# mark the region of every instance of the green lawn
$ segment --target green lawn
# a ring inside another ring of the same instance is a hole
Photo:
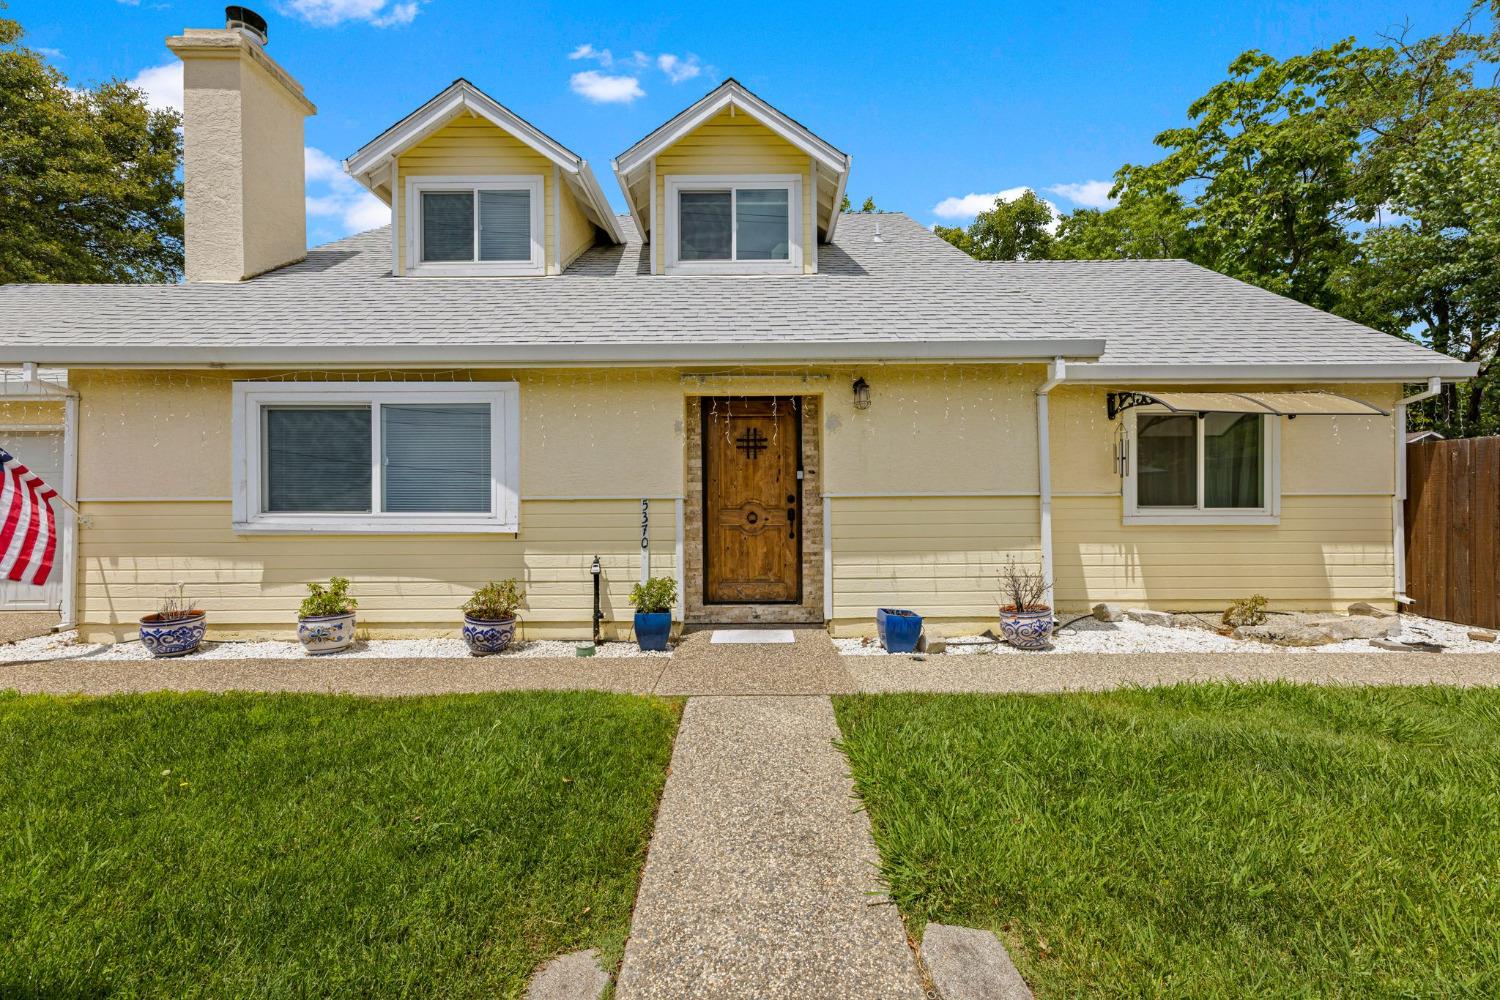
[[[867,805],[896,902],[911,919],[992,928],[1000,934],[1038,996],[1309,997],[1500,996],[1500,690],[1332,689],[1277,684],[1185,686],[1145,691],[1049,696],[859,696],[834,699],[857,785]]]
[[[0,695],[0,997],[63,997],[512,996],[520,994],[535,966],[554,954],[588,946],[619,958],[680,711],[676,702],[605,694],[531,693],[382,700],[302,695],[145,695],[95,699]]]

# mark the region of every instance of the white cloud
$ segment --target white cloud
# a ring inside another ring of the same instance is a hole
[[[1117,202],[1109,196],[1113,185],[1113,181],[1089,180],[1084,182],[1059,184],[1048,187],[1047,191],[1082,207],[1101,209],[1113,207]]]
[[[612,67],[614,63],[614,57],[609,49],[596,49],[591,43],[585,43],[578,46],[569,54],[568,58],[575,61],[587,59],[596,61],[602,66],[606,68]]]
[[[684,58],[670,53],[663,53],[657,57],[657,64],[659,68],[669,79],[671,83],[677,84],[701,75],[702,69],[697,56],[691,54]]]
[[[310,218],[313,237],[319,242],[386,225],[390,220],[390,208],[361,186],[343,170],[338,161],[316,147],[304,147],[304,163],[307,188],[306,210]]]
[[[937,204],[932,210],[934,215],[946,219],[968,219],[993,208],[997,200],[1012,201],[1030,189],[1021,186],[990,193],[970,193],[960,197],[948,197]]]
[[[320,27],[332,27],[348,21],[363,21],[378,27],[398,26],[410,23],[419,11],[422,0],[331,0],[284,0],[279,6],[284,12]]]
[[[574,73],[570,79],[570,87],[573,92],[594,103],[629,103],[645,95],[636,77],[627,75],[610,75],[591,70]]]
[[[39,47],[34,50],[40,54],[54,61],[59,61],[65,58],[63,51],[59,49],[50,47]]]
[[[171,109],[181,112],[183,108],[183,67],[180,61],[175,60],[170,63],[144,69],[129,81],[129,85],[146,92],[148,106],[154,109]]]

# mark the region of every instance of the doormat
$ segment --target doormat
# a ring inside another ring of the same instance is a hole
[[[710,642],[714,644],[790,644],[795,642],[793,630],[785,629],[770,630],[752,629],[721,629],[713,631]]]

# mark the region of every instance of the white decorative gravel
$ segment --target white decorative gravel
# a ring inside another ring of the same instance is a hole
[[[198,652],[179,658],[184,660],[307,659],[313,660],[376,659],[472,658],[464,642],[458,638],[404,640],[357,640],[349,650],[315,656],[307,654],[299,642],[282,640],[244,641],[205,641]],[[0,662],[63,659],[116,660],[148,660],[152,655],[137,641],[108,644],[79,642],[76,632],[69,631],[0,646]],[[500,658],[575,657],[577,647],[588,643],[553,640],[515,641],[505,652],[491,655]],[[671,653],[641,651],[633,642],[617,641],[600,644],[595,654],[596,658],[642,657],[668,657]]]
[[[1206,627],[1148,625],[1129,620],[1109,624],[1086,617],[1055,633],[1051,648],[1036,651],[1020,650],[980,635],[948,638],[946,655],[1001,654],[1132,653],[1215,652],[1299,654],[1332,653],[1357,653],[1386,654],[1364,638],[1311,647],[1286,647],[1221,635]],[[1401,641],[1427,641],[1443,645],[1445,653],[1500,653],[1500,643],[1478,642],[1466,637],[1471,627],[1409,615],[1401,615]],[[874,638],[837,638],[833,640],[840,653],[847,655],[888,655]]]

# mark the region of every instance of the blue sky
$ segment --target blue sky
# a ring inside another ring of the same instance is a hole
[[[875,0],[842,21],[831,22],[806,3],[744,5],[499,2],[495,0],[262,0],[254,6],[270,21],[270,53],[301,80],[320,113],[308,121],[309,237],[316,244],[383,221],[384,209],[338,173],[337,162],[461,75],[589,160],[619,209],[608,160],[730,75],[853,156],[849,193],[856,203],[872,193],[881,208],[905,211],[923,223],[963,223],[996,193],[1031,187],[1062,209],[1099,204],[1119,164],[1155,160],[1154,134],[1185,121],[1186,106],[1218,80],[1233,57],[1249,47],[1289,56],[1352,35],[1371,42],[1409,22],[1419,35],[1448,29],[1465,13],[1466,0],[1280,0],[1258,3],[1205,2],[908,4]],[[117,77],[139,81],[160,102],[180,101],[180,69],[162,40],[186,27],[221,27],[223,5],[202,0],[10,0],[8,15],[20,20],[35,47],[78,83]]]

